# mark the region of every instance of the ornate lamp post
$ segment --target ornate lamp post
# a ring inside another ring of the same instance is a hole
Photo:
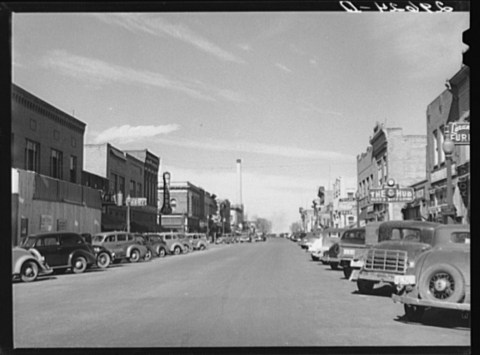
[[[454,224],[452,216],[454,215],[453,196],[453,189],[451,168],[452,162],[452,156],[455,146],[454,142],[447,138],[443,143],[442,148],[445,154],[446,161],[447,177],[447,211],[445,215],[447,216],[447,224]]]

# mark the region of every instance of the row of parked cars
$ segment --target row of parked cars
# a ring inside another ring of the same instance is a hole
[[[326,229],[319,233],[306,233],[292,237],[301,247],[309,251],[312,259],[328,265],[335,270],[343,270],[345,278],[356,283],[360,294],[371,294],[376,284],[390,285],[392,289],[392,300],[404,304],[406,318],[412,321],[421,321],[425,311],[432,308],[458,310],[464,318],[469,318],[471,307],[470,256],[470,225],[458,224],[444,224],[422,221],[389,221],[368,223],[365,227],[346,229]]]
[[[266,241],[266,236],[263,234],[257,234],[243,233],[241,234],[227,234],[217,237],[215,243],[218,244],[231,244],[236,243],[255,242],[259,242]]]
[[[12,277],[27,282],[34,281],[38,276],[50,274],[54,272],[61,273],[69,270],[74,273],[82,273],[89,268],[93,267],[106,268],[112,263],[116,263],[126,260],[134,264],[141,260],[148,261],[155,257],[164,257],[169,254],[176,255],[187,253],[196,250],[205,250],[208,246],[206,235],[199,233],[177,233],[173,232],[159,233],[131,233],[123,231],[102,232],[94,235],[69,232],[58,232],[29,235],[22,241],[21,245],[12,249]]]

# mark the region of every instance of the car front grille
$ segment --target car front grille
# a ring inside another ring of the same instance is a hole
[[[365,261],[364,268],[365,270],[374,271],[381,271],[395,273],[399,273],[404,274],[406,270],[407,264],[407,252],[398,250],[392,250],[370,249],[367,254],[367,257]]]

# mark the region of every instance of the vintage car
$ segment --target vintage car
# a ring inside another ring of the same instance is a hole
[[[163,241],[161,236],[159,234],[153,233],[146,233],[142,235],[148,244],[153,246],[154,254],[155,255],[159,257],[165,257],[169,252],[167,244]]]
[[[379,243],[368,249],[364,256],[364,264],[360,270],[353,270],[350,280],[357,282],[357,286],[360,293],[370,293],[375,284],[382,282],[387,283],[397,288],[410,278],[406,275],[412,275],[414,271],[415,260],[418,255],[431,248],[435,229],[440,223],[406,220],[404,221],[388,221],[380,224],[378,232],[378,239]]]
[[[327,260],[324,257],[324,253],[328,251],[331,246],[339,240],[338,233],[333,233],[332,229],[329,230],[327,229],[320,233],[320,237],[310,246],[308,250],[311,254],[312,261],[320,261],[324,264],[327,264]]]
[[[107,268],[115,258],[115,253],[102,246],[98,245],[93,245],[95,246],[92,246],[94,251],[96,255],[96,263],[99,268]]]
[[[186,233],[187,237],[190,239],[190,243],[192,246],[193,250],[204,250],[206,249],[208,244],[207,241],[206,235],[202,233]]]
[[[192,243],[189,237],[187,237],[187,235],[183,233],[179,233],[178,236],[179,240],[183,245],[183,252],[186,253],[190,252],[194,250],[193,247]]]
[[[83,273],[86,269],[96,265],[96,256],[92,246],[85,242],[79,234],[71,232],[49,232],[30,235],[23,240],[21,247],[29,250],[33,248],[37,250],[44,257],[47,264],[57,272],[63,272],[69,269],[75,273]]]
[[[326,265],[330,265],[330,256],[335,257],[338,253],[338,246],[335,246],[339,241],[342,234],[346,229],[342,228],[327,228],[321,232],[331,238],[328,249],[324,251],[320,258],[321,262]],[[336,269],[338,268],[338,264],[334,264],[332,268]]]
[[[351,261],[355,255],[355,253],[360,251],[364,248],[365,242],[365,228],[352,228],[344,231],[339,240],[336,247],[334,252],[330,253],[330,266],[333,268],[337,268],[340,266],[343,270],[345,277],[348,279],[351,273],[350,264]]]
[[[241,243],[248,242],[252,242],[252,239],[250,235],[246,233],[245,233],[241,235],[240,234],[239,241]]]
[[[403,303],[407,319],[420,322],[426,309],[435,308],[451,309],[462,311],[464,316],[468,317],[471,307],[470,250],[470,225],[452,225],[442,225],[436,228],[432,244],[433,248],[423,253],[416,259],[414,272],[404,284],[398,295],[392,295],[393,301]]]
[[[31,282],[37,279],[38,276],[51,274],[54,271],[45,262],[45,258],[35,249],[26,250],[26,249],[18,247],[12,247],[12,279],[19,279],[25,282]]]
[[[356,237],[357,235],[356,229],[351,230],[350,234],[343,238],[340,243],[340,247],[339,256],[340,262],[339,264],[342,268],[345,278],[349,279],[353,270],[359,270],[363,265],[363,260],[366,250],[367,250],[378,243],[378,229],[381,222],[372,222],[367,224],[363,227],[364,233],[360,233],[359,238]]]
[[[314,242],[319,239],[320,235],[320,232],[308,232],[303,240],[304,241],[300,243],[300,246],[301,248],[306,250],[307,251]]]
[[[162,241],[164,241],[168,248],[168,252],[172,254],[177,255],[184,253],[185,246],[184,245],[180,238],[182,234],[183,233],[173,232],[163,232],[156,234],[161,237]]]
[[[133,234],[123,231],[113,231],[111,232],[104,232],[93,235],[92,242],[93,247],[98,246],[102,246],[114,253],[114,258],[113,262],[119,262],[124,259],[127,259],[130,263],[135,263],[146,256],[148,251],[147,247],[138,243]]]

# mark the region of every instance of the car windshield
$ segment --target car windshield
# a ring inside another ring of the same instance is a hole
[[[92,237],[92,242],[96,242],[99,243],[103,242],[104,236],[100,235],[96,235]]]
[[[25,248],[30,248],[34,246],[36,241],[36,239],[34,238],[27,238],[23,241],[21,246]]]
[[[451,240],[453,243],[462,244],[470,244],[470,232],[453,232],[451,236]]]

